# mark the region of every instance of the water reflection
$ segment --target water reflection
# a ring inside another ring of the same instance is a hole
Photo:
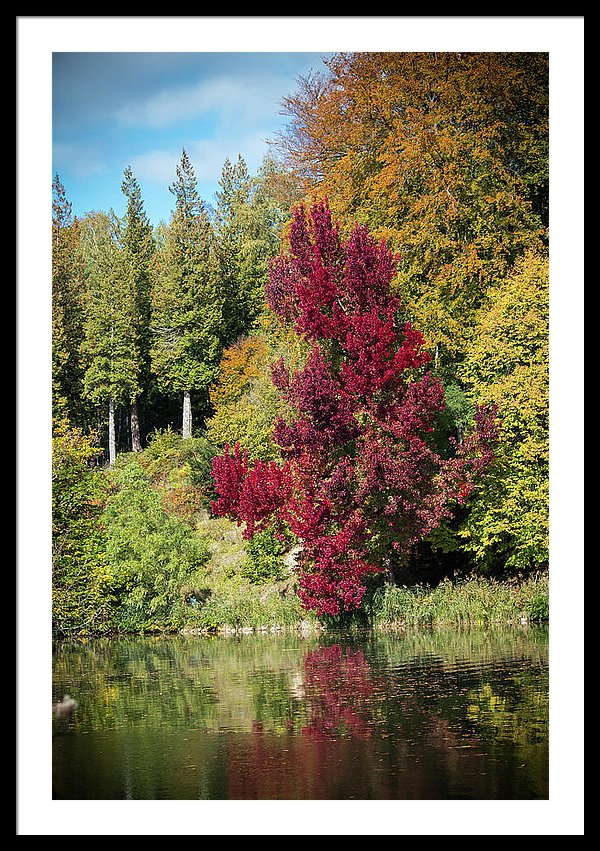
[[[548,798],[548,637],[545,628],[514,632],[418,633],[401,636],[329,637],[263,636],[217,639],[195,637],[101,641],[55,647],[53,701],[68,693],[78,700],[78,709],[71,717],[53,721],[53,781],[55,798],[239,799]]]

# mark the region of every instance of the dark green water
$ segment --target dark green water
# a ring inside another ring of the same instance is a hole
[[[422,632],[345,637],[247,636],[220,638],[181,637],[108,640],[56,645],[54,652],[53,702],[67,693],[76,699],[79,707],[69,719],[53,720],[53,799],[97,799],[286,799],[548,799],[548,631],[543,627],[509,631]]]

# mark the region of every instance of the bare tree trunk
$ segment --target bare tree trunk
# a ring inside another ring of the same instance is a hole
[[[137,401],[133,401],[131,405],[130,413],[131,435],[131,444],[133,452],[141,452],[142,449],[140,437],[139,418]]]
[[[184,439],[192,436],[192,420],[191,397],[190,391],[185,391],[183,398],[183,422],[182,435]]]
[[[116,449],[115,426],[115,416],[114,401],[112,397],[109,400],[108,418],[109,436],[108,440],[109,448],[109,465],[112,466],[116,459]]]

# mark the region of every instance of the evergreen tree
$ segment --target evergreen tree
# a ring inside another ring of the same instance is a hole
[[[183,437],[190,437],[192,433],[191,393],[199,392],[205,401],[208,397],[208,389],[216,377],[222,349],[223,301],[216,262],[212,227],[204,204],[198,193],[196,175],[184,149],[176,170],[177,180],[169,187],[176,200],[176,205],[164,237],[164,241],[157,253],[156,271],[152,299],[152,365],[162,391],[183,394]]]
[[[87,279],[87,291],[85,336],[83,350],[88,362],[84,377],[84,395],[94,403],[108,406],[108,435],[109,463],[113,465],[116,455],[115,410],[118,405],[129,405],[140,393],[137,336],[134,329],[135,308],[132,279],[117,240],[117,225],[113,217],[100,213],[88,215],[83,224],[81,244]]]
[[[122,227],[122,241],[126,265],[130,274],[133,293],[134,330],[139,358],[140,394],[147,393],[151,378],[150,369],[150,354],[151,340],[150,336],[151,314],[151,273],[155,247],[151,226],[146,214],[139,185],[129,165],[125,170],[121,188],[127,199],[127,208]],[[131,442],[133,451],[141,451],[142,447],[140,435],[138,400],[137,396],[131,401]]]
[[[252,294],[242,274],[242,259],[244,240],[244,233],[240,220],[250,200],[251,182],[244,160],[239,156],[235,165],[227,158],[224,163],[219,184],[220,189],[216,193],[217,203],[215,224],[219,271],[225,298],[224,305],[224,315],[223,342],[225,346],[236,340],[248,331],[255,313],[252,303]]]
[[[53,412],[56,417],[67,417],[71,423],[84,426],[85,416],[81,402],[83,373],[80,350],[83,337],[84,315],[84,287],[81,265],[78,257],[79,223],[72,217],[72,208],[58,175],[53,180],[52,229],[52,392]]]
[[[216,233],[220,272],[225,295],[224,316],[224,346],[229,346],[255,329],[257,319],[265,310],[264,288],[268,280],[268,265],[271,258],[278,252],[284,223],[290,218],[290,205],[274,194],[274,162],[265,160],[257,177],[250,177],[244,159],[240,155],[234,165],[226,158],[217,192]]]

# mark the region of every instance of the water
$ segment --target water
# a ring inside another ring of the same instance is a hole
[[[545,627],[519,630],[382,634],[313,637],[273,636],[137,638],[61,644],[54,649],[53,702],[68,693],[79,702],[70,718],[53,721],[53,798],[74,800],[123,799],[303,800],[394,799],[548,799],[548,634]]]

